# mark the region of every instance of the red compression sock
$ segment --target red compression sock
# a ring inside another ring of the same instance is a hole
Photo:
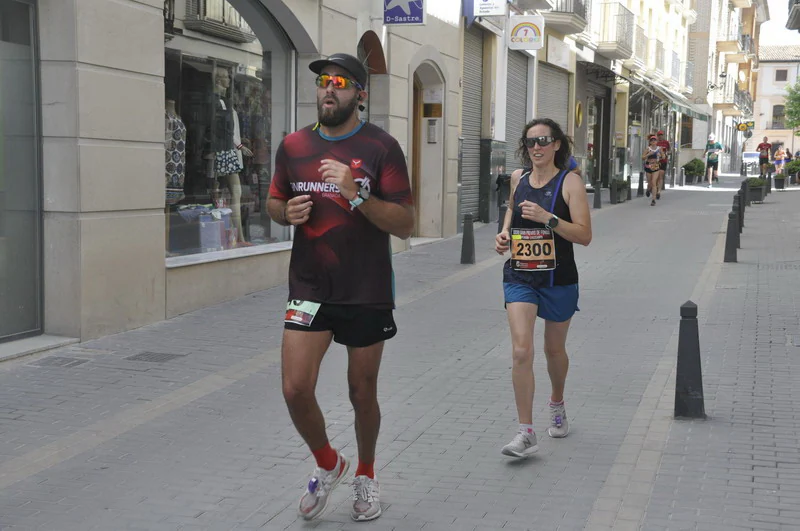
[[[359,460],[358,466],[355,475],[358,476],[364,475],[374,480],[375,475],[374,470],[374,461],[367,464],[364,463]]]
[[[317,450],[312,451],[317,463],[317,466],[326,470],[333,470],[336,466],[338,459],[338,452],[332,448],[329,442],[324,445],[325,446]]]

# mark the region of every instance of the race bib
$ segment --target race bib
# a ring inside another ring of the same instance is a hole
[[[287,304],[287,308],[285,318],[285,322],[299,325],[309,327],[313,321],[321,305],[320,303],[298,300],[290,300]]]
[[[519,271],[544,271],[556,269],[556,257],[554,237],[551,229],[545,228],[517,229],[511,228],[511,237],[512,268]]]

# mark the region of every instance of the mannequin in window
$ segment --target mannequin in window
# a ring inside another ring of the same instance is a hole
[[[243,155],[249,157],[253,155],[252,151],[243,145],[240,137],[239,120],[232,103],[227,96],[230,85],[230,75],[227,69],[218,67],[214,72],[214,95],[212,99],[213,117],[211,128],[211,148],[209,156],[211,163],[213,160],[213,174],[217,177],[213,189],[217,192],[220,180],[227,187],[231,195],[232,224],[237,233],[237,241],[239,245],[249,245],[244,239],[241,215],[241,204],[242,188],[239,173],[243,168]]]
[[[166,100],[165,119],[165,165],[166,199],[166,205],[173,205],[184,199],[184,190],[186,159],[186,147],[187,129],[177,112],[174,100]]]

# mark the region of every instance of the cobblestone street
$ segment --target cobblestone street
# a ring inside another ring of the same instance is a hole
[[[493,252],[494,226],[476,229],[477,264],[459,265],[461,238],[438,241],[396,255],[399,336],[386,345],[379,390],[383,419],[377,462],[384,516],[368,525],[350,521],[348,484],[341,485],[321,519],[307,524],[297,518],[296,505],[314,462],[292,425],[281,395],[279,353],[286,288],[276,288],[133,331],[0,364],[0,529],[60,531],[290,529],[457,530],[667,530],[800,529],[800,257],[800,191],[773,192],[764,203],[747,209],[738,264],[723,264],[724,230],[739,177],[723,177],[723,187],[667,189],[656,208],[643,198],[593,211],[594,240],[588,248],[575,248],[581,280],[580,307],[567,342],[571,363],[565,399],[572,429],[569,437],[560,441],[546,436],[549,383],[541,350],[541,321],[537,329],[535,419],[541,451],[526,461],[511,461],[499,452],[518,427],[510,377],[510,339],[502,300],[501,259]],[[698,304],[707,421],[673,421],[672,414],[680,305],[690,299]],[[333,443],[351,457],[355,455],[352,409],[348,398],[344,349],[335,346],[325,359],[317,392]]]

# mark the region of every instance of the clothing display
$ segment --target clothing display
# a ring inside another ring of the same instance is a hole
[[[243,169],[239,152],[234,149],[215,153],[215,161],[214,170],[217,175],[226,175],[238,173]]]
[[[184,199],[184,187],[186,164],[186,143],[187,129],[180,117],[174,111],[168,110],[165,114],[165,170],[166,192],[166,205],[172,205]]]

